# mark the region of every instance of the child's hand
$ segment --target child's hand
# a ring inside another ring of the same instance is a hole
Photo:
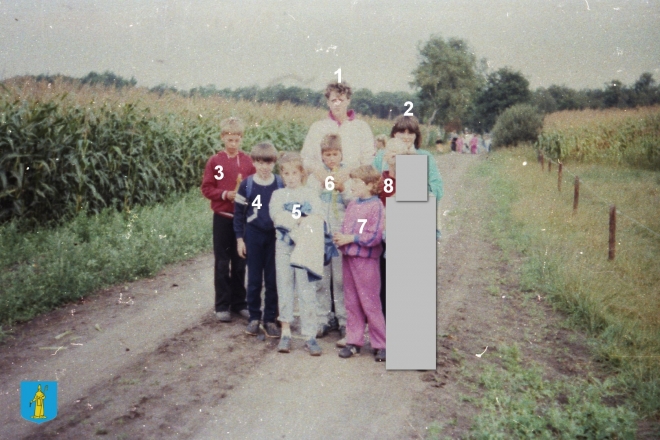
[[[237,252],[239,256],[240,257],[245,259],[246,257],[246,246],[244,241],[242,238],[238,238],[240,239],[237,239]]]
[[[235,191],[230,191],[226,193],[226,198],[231,201],[233,202],[236,197],[237,192]]]
[[[348,234],[336,233],[334,234],[333,235],[333,242],[338,246],[343,246],[348,244],[353,243],[354,239],[353,235]]]

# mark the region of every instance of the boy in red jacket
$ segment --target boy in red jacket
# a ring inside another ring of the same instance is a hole
[[[240,146],[244,132],[244,125],[239,118],[230,118],[221,121],[221,139],[225,148],[209,158],[205,168],[201,189],[204,196],[211,200],[211,208],[213,212],[213,239],[215,260],[214,275],[216,317],[222,322],[230,322],[232,310],[248,320],[249,316],[246,306],[245,271],[246,265],[245,260],[238,255],[236,238],[233,226],[234,200],[241,180],[256,172],[251,158],[240,150]]]

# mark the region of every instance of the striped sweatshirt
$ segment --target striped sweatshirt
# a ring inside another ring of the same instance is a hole
[[[348,244],[341,247],[341,251],[344,255],[378,259],[382,252],[382,235],[384,230],[385,210],[381,202],[375,195],[367,199],[356,199],[350,202],[346,210],[344,219],[342,225],[342,233],[347,234],[351,234],[355,237],[353,243]]]

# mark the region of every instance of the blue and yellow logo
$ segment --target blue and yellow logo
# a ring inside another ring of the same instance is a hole
[[[57,414],[57,381],[23,381],[21,384],[21,392],[20,396],[21,408],[21,416],[25,419],[32,422],[39,423],[45,422],[54,419]]]

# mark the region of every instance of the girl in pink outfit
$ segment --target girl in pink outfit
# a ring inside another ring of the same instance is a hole
[[[470,148],[471,154],[477,154],[478,143],[478,139],[476,135],[474,135],[470,140]]]
[[[346,210],[341,233],[335,233],[333,237],[335,243],[340,249],[343,255],[344,300],[347,314],[346,345],[339,353],[340,357],[347,358],[359,353],[364,341],[365,324],[368,323],[371,346],[376,352],[375,360],[381,362],[386,360],[385,341],[385,320],[382,310],[380,298],[380,267],[379,258],[382,251],[382,237],[384,229],[385,210],[377,195],[380,175],[372,165],[363,165],[353,170],[350,174],[352,180],[351,190],[355,199],[350,202]]]
[[[464,142],[463,137],[462,135],[459,135],[457,141],[457,153],[463,153]]]

